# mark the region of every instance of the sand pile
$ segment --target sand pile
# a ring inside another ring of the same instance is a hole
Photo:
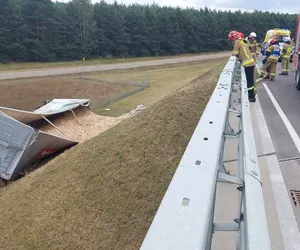
[[[50,124],[46,122],[40,127],[38,129],[44,132],[76,141],[82,142],[93,137],[115,125],[121,121],[129,116],[129,113],[118,117],[112,117],[100,116],[95,114],[86,107],[80,107],[74,110],[73,109],[74,114],[70,111],[64,113],[60,115],[57,119],[53,120],[50,117],[49,119],[57,128]]]

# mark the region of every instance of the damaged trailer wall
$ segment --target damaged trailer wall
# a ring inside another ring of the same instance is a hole
[[[12,118],[5,114],[0,113],[0,177],[7,180],[10,180],[14,178],[22,171],[28,167],[33,163],[45,157],[77,144],[77,142],[54,136],[34,129]]]
[[[72,146],[78,143],[77,141],[69,140],[37,130],[27,125],[33,122],[55,114],[57,114],[72,110],[80,106],[88,107],[90,104],[90,99],[55,99],[38,109],[32,112],[7,108],[5,107],[0,107],[0,177],[7,180],[11,180],[18,176],[18,174],[35,162],[52,154]]]
[[[15,109],[4,107],[0,107],[0,111],[25,124],[29,124],[36,121],[43,119],[43,116],[48,117],[52,115],[61,113],[72,110],[80,106],[84,106],[87,107],[91,104],[89,99],[53,99],[52,101],[41,107],[40,108],[33,111],[27,111]]]

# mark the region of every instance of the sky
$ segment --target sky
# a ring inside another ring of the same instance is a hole
[[[161,6],[169,6],[185,8],[188,7],[199,8],[207,6],[208,8],[220,10],[248,10],[250,11],[254,9],[259,10],[266,11],[296,13],[300,13],[300,5],[299,0],[155,0],[155,4],[156,3]],[[134,3],[145,4],[149,3],[150,4],[154,2],[154,0],[117,0],[117,2],[127,4]],[[109,3],[114,3],[114,0],[105,0]],[[93,3],[100,2],[100,0],[92,0]],[[67,2],[71,0],[57,0],[63,2]]]

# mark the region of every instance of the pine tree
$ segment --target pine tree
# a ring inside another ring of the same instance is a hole
[[[288,28],[294,35],[297,15],[256,11],[249,13],[239,11],[233,12],[214,11],[207,8],[198,10],[194,9],[185,9],[166,7],[161,7],[156,4],[146,5],[135,4],[128,6],[116,3],[110,4],[103,0],[99,3],[92,4],[91,0],[73,0],[65,3],[48,0],[0,0],[0,62],[15,61],[44,61],[67,60],[77,60],[83,57],[125,57],[165,55],[171,55],[183,53],[196,53],[210,51],[217,51],[231,49],[231,45],[227,37],[230,30],[237,30],[243,32],[246,36],[253,31],[257,33],[259,43],[263,40],[267,30],[274,28]]]

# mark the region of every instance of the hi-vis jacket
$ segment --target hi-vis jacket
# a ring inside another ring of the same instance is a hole
[[[238,39],[234,41],[234,46],[233,50],[232,55],[237,56],[241,62],[242,66],[246,67],[250,67],[255,66],[255,62],[253,58],[249,49],[248,45],[241,40],[242,39]]]
[[[268,53],[271,55],[268,58],[268,60],[274,62],[278,62],[279,56],[280,58],[281,47],[278,45],[274,45],[270,46],[267,50],[267,54]]]
[[[290,44],[286,44],[288,43],[284,44],[282,52],[282,57],[285,59],[290,59],[290,55],[293,49],[292,45]]]
[[[255,39],[252,43],[252,41],[248,39],[247,42],[247,43],[252,54],[252,55],[256,55],[257,52],[258,54],[258,48],[256,40]]]

